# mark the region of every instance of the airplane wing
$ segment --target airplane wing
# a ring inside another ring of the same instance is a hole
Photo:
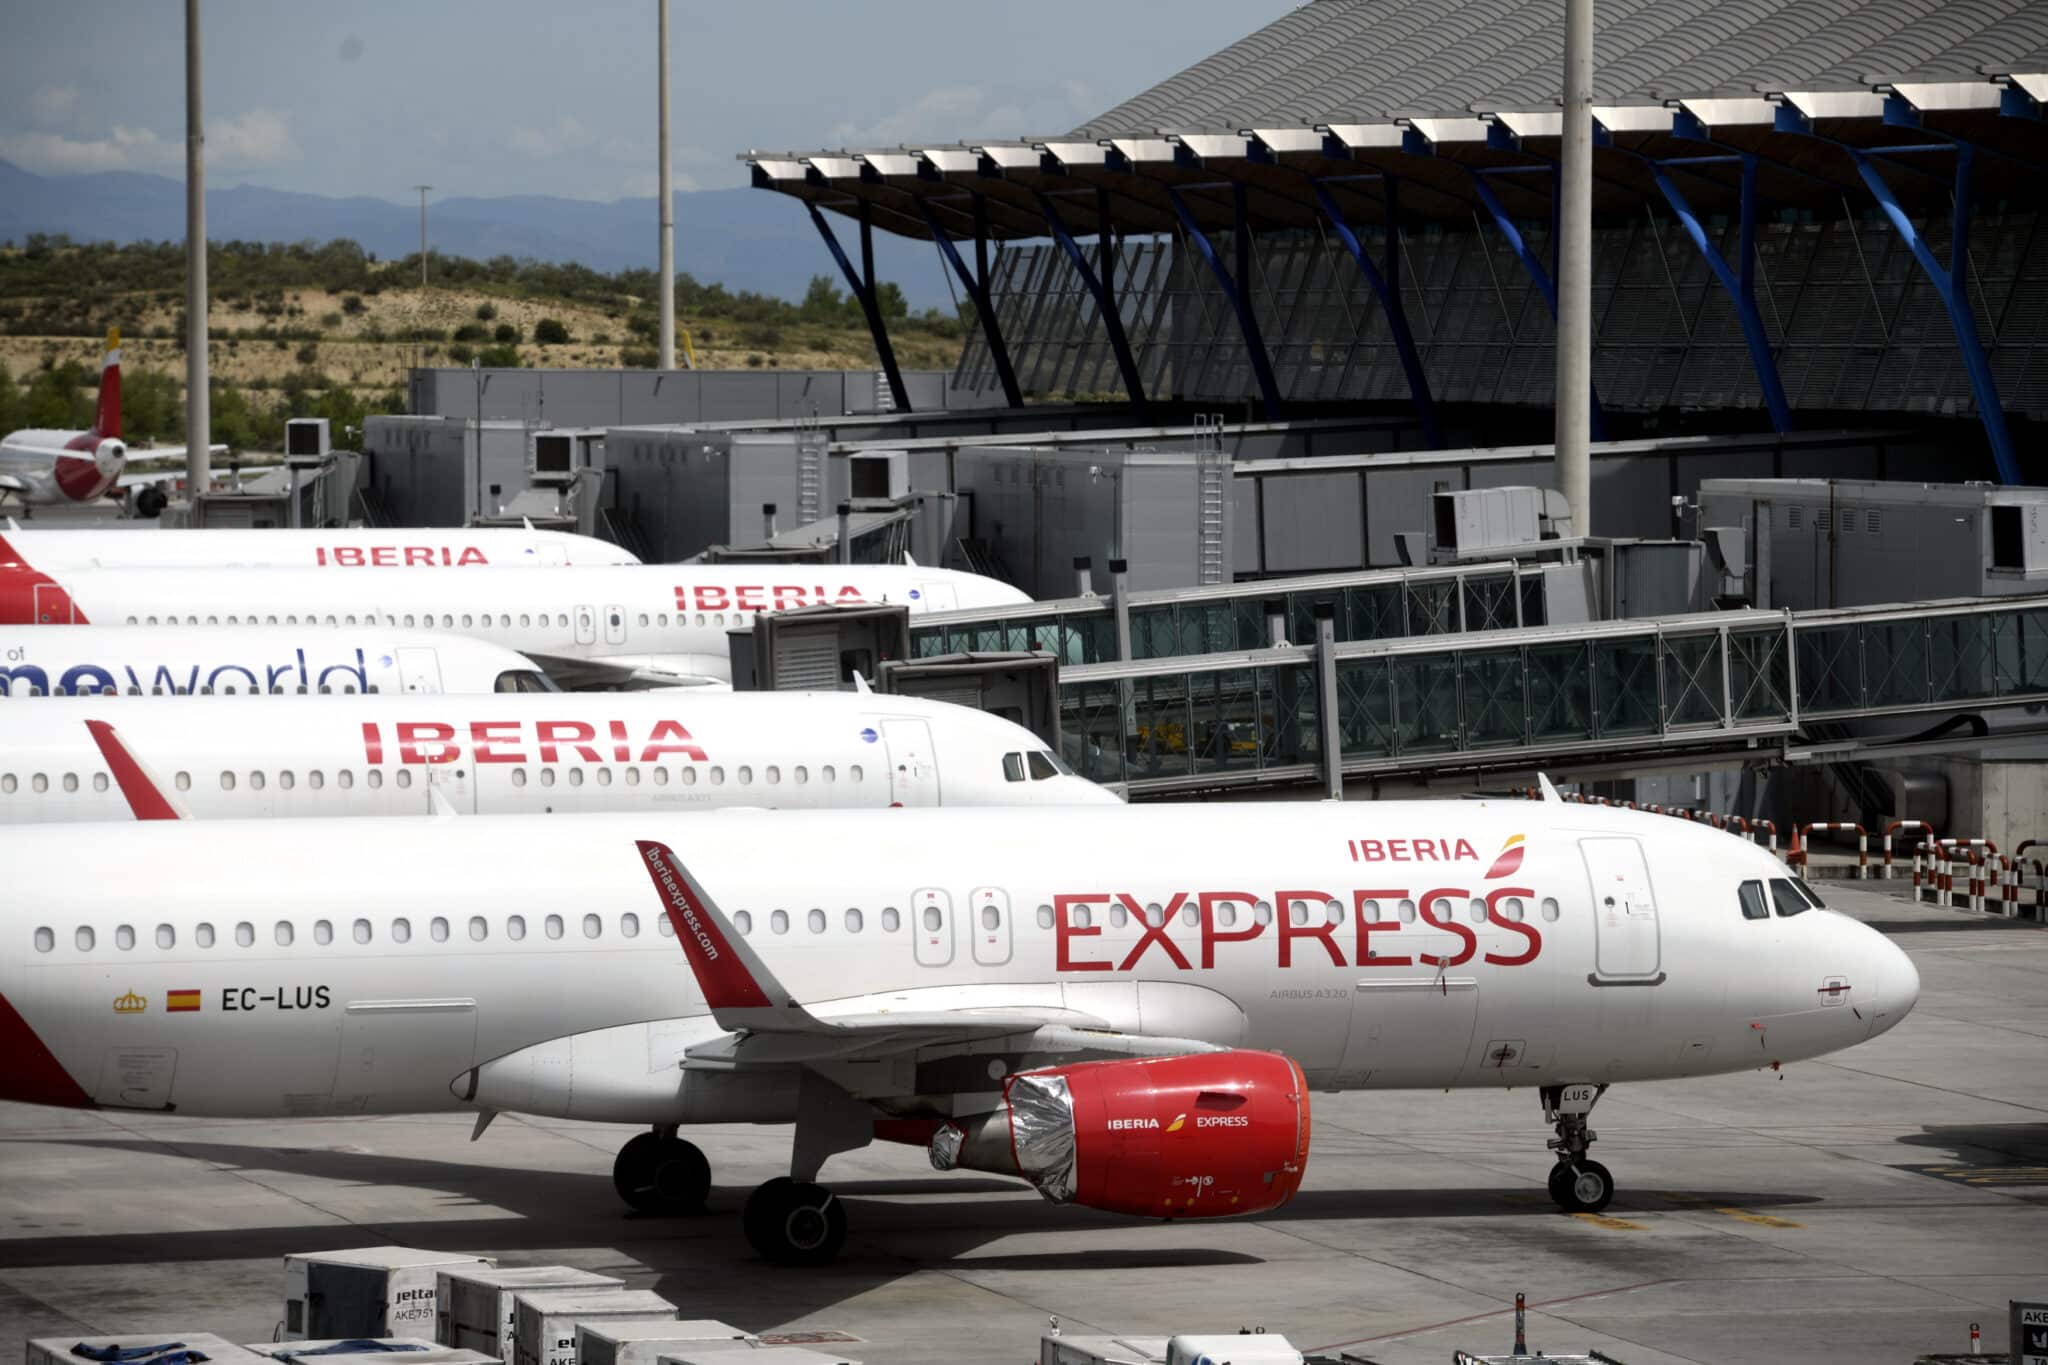
[[[959,1044],[1008,1039],[1021,1053],[1105,1056],[1161,1056],[1223,1050],[1200,1040],[1141,1036],[1117,1031],[1102,1019],[1068,1008],[1004,1006],[931,1010],[814,1010],[800,1002],[781,984],[670,848],[659,841],[637,840],[638,853],[716,1023],[729,1034],[687,1050],[685,1064],[700,1067],[807,1064],[862,1061]]]
[[[663,688],[704,687],[729,690],[729,681],[705,674],[653,668],[641,663],[621,663],[604,660],[521,651],[564,690],[618,690],[633,691]]]
[[[188,445],[140,447],[130,447],[127,453],[129,461],[140,461],[184,458],[190,449]],[[209,454],[228,454],[229,447],[222,443],[208,445]],[[165,470],[143,477],[154,478],[175,477],[179,471]]]
[[[32,490],[28,482],[16,475],[4,473],[0,473],[0,491],[17,493],[26,497]]]

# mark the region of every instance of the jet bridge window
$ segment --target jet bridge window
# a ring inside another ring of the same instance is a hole
[[[1771,916],[1765,899],[1763,883],[1757,879],[1741,883],[1738,889],[1738,897],[1743,918],[1747,920],[1766,920]]]
[[[1815,907],[1813,903],[1790,878],[1773,878],[1770,883],[1773,902],[1778,916],[1789,917],[1801,914]]]

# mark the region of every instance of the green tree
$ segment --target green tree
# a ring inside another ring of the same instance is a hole
[[[475,318],[480,322],[489,322],[495,319],[497,315],[497,310],[493,304],[486,302],[479,305],[475,311]]]
[[[539,320],[534,328],[534,338],[537,344],[543,345],[566,344],[572,339],[564,323],[552,317]]]
[[[124,372],[122,386],[122,420],[125,439],[131,441],[175,438],[183,434],[184,418],[180,379],[164,371],[148,369]]]
[[[4,364],[0,364],[0,436],[26,425],[22,418],[22,393],[10,371]]]
[[[909,313],[908,303],[901,289],[895,282],[883,281],[876,286],[876,299],[884,318],[893,320],[906,318]],[[858,312],[857,307],[850,311]]]
[[[836,320],[844,315],[848,301],[827,275],[812,276],[800,308],[803,317],[806,321],[823,322]]]
[[[516,345],[523,339],[520,329],[515,325],[508,323],[501,323],[496,326],[493,333],[493,340],[500,345]]]
[[[485,348],[478,353],[477,359],[480,365],[486,368],[520,368],[521,362],[517,348],[509,345],[494,345]]]

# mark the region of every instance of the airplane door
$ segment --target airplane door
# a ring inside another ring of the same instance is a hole
[[[957,596],[954,584],[944,581],[920,581],[916,586],[921,608],[926,611],[947,611],[957,608]]]
[[[1008,963],[1012,953],[1012,934],[1009,899],[1002,890],[991,886],[975,889],[971,896],[969,932],[972,936],[974,961],[982,966],[999,966]]]
[[[575,634],[575,642],[580,645],[590,645],[596,642],[596,613],[593,607],[580,605],[575,608],[574,624]]]
[[[1580,845],[1592,889],[1596,931],[1596,978],[1654,985],[1661,981],[1659,921],[1648,869],[1640,842],[1633,837],[1581,838]]]
[[[899,807],[932,806],[939,804],[939,783],[929,726],[921,719],[894,719],[884,718],[882,728],[891,764],[891,803]]]
[[[606,644],[619,645],[626,643],[626,615],[623,607],[616,605],[608,605],[604,610]]]
[[[396,653],[403,691],[407,694],[439,694],[443,690],[436,651],[432,647],[410,646],[399,646]]]
[[[403,1111],[411,1107],[440,1105],[453,1079],[475,1064],[476,1002],[469,998],[352,1000],[343,1013],[339,1061],[332,1093],[338,1110]]]
[[[35,619],[38,624],[73,624],[76,620],[75,607],[67,591],[62,585],[54,583],[34,584],[34,601]]]
[[[951,896],[943,890],[927,888],[914,892],[911,909],[916,960],[921,966],[942,967],[950,964],[954,955],[954,932]]]
[[[472,814],[476,812],[476,783],[470,767],[465,763],[427,765],[426,770],[431,790],[442,798],[453,811],[459,814]]]
[[[1388,940],[1388,966],[1366,964],[1368,973],[1355,982],[1347,1037],[1339,1068],[1339,1083],[1362,1085],[1368,1077],[1377,1085],[1443,1085],[1462,1067],[1469,1051],[1478,1013],[1478,980],[1467,965],[1445,966],[1461,950],[1461,941],[1450,934],[1406,927]]]

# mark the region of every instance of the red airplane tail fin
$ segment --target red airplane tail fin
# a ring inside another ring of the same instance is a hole
[[[111,725],[100,720],[86,720],[86,725],[137,820],[174,820],[190,818],[120,738]]]
[[[102,364],[93,434],[100,439],[120,438],[122,434],[121,407],[121,360],[119,330],[111,327],[107,339],[107,349]]]

